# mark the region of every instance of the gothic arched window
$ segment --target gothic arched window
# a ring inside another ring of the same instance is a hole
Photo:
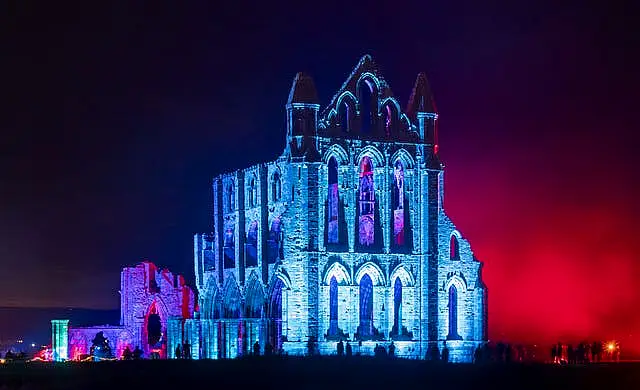
[[[447,339],[452,340],[457,340],[461,339],[458,333],[458,302],[457,290],[455,286],[451,285],[448,293],[449,297],[448,301],[449,321],[449,330],[448,334]]]
[[[359,228],[359,244],[367,246],[372,245],[375,240],[374,234],[375,198],[374,184],[373,167],[371,159],[365,155],[361,161],[360,165],[359,186],[359,220],[358,224]]]
[[[404,168],[402,163],[399,159],[394,166],[394,175],[393,198],[392,196],[393,204],[393,243],[398,246],[403,246],[405,243],[405,230],[404,189]]]
[[[232,212],[234,208],[234,186],[233,182],[230,182],[227,187],[226,189],[224,203],[226,213],[227,212]]]
[[[374,83],[370,79],[365,79],[360,82],[359,88],[360,94],[359,98],[360,106],[361,119],[362,133],[369,133],[373,126],[375,115],[377,113],[375,87]]]
[[[280,175],[277,171],[273,174],[272,181],[272,201],[278,201],[281,197],[281,182]]]
[[[278,259],[284,259],[283,250],[283,239],[282,224],[280,218],[275,218],[272,222],[268,240],[267,242],[268,246],[268,263],[271,264],[276,263]]]
[[[459,247],[458,239],[457,239],[456,235],[452,235],[450,241],[450,260],[460,260]]]
[[[373,285],[371,277],[366,273],[361,279],[359,287],[359,296],[360,294],[359,307],[360,320],[359,331],[359,336],[364,338],[373,336]]]
[[[402,330],[402,290],[403,288],[402,283],[399,277],[397,277],[394,284],[394,293],[393,297],[394,301],[394,321],[392,331],[392,333],[397,335],[401,334]]]
[[[224,268],[233,268],[235,265],[235,246],[234,227],[231,225],[226,228],[224,234],[224,245],[223,249],[224,255]]]
[[[333,276],[330,281],[329,294],[330,318],[329,335],[334,336],[338,334],[338,284],[335,276]]]
[[[257,253],[258,231],[258,221],[253,221],[250,226],[247,233],[246,252],[246,258],[245,263],[246,267],[254,267],[258,265]]]
[[[338,180],[338,167],[336,159],[332,156],[329,160],[328,167],[328,192],[327,196],[328,205],[327,226],[328,232],[327,237],[328,243],[339,243],[339,220],[338,222],[339,214],[339,203]]]
[[[257,191],[255,178],[252,177],[249,182],[249,185],[247,193],[248,197],[248,207],[250,208],[255,207],[257,198]]]
[[[351,130],[352,126],[353,119],[355,112],[355,105],[351,97],[345,97],[338,106],[338,118],[340,126],[343,132],[347,133]]]

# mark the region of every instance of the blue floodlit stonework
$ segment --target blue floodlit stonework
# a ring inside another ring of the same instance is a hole
[[[199,299],[199,318],[188,320],[182,336],[202,358],[230,358],[251,354],[257,341],[263,354],[268,344],[278,353],[308,355],[310,344],[316,353],[334,354],[338,340],[351,341],[354,353],[372,355],[376,344],[387,346],[393,341],[398,356],[425,358],[436,347],[448,346],[452,361],[471,361],[475,348],[487,339],[487,292],[481,277],[481,266],[468,244],[444,211],[444,168],[437,155],[436,111],[426,77],[420,74],[404,112],[370,56],[364,56],[328,106],[321,110],[312,78],[300,72],[295,78],[286,107],[286,144],[280,158],[219,176],[213,179],[213,233],[195,235],[195,273]]]

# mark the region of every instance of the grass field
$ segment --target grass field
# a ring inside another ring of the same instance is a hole
[[[323,358],[251,358],[221,361],[123,361],[92,363],[17,363],[0,365],[0,389],[174,389],[178,390],[187,389],[326,389],[330,390],[347,389],[522,389],[640,389],[640,363],[616,363],[579,366],[559,366],[539,364],[491,364],[481,365],[459,364],[441,364],[423,361],[327,357]]]

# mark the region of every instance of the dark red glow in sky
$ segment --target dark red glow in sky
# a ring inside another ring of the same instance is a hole
[[[209,230],[210,178],[222,172],[273,158],[281,152],[284,139],[284,103],[295,72],[303,70],[312,75],[325,105],[363,54],[372,53],[396,96],[405,104],[417,72],[426,70],[440,111],[439,146],[446,168],[446,209],[484,264],[484,278],[489,288],[490,338],[532,342],[616,338],[640,353],[640,294],[635,282],[640,275],[637,245],[640,195],[637,144],[638,62],[630,53],[638,40],[631,10],[577,7],[555,2],[516,2],[511,6],[465,5],[454,2],[429,2],[417,8],[388,9],[347,3],[337,7],[297,4],[290,7],[223,7],[195,1],[187,8],[154,8],[152,12],[130,2],[110,2],[101,9],[83,2],[64,9],[55,4],[37,6],[23,2],[9,11],[5,25],[10,30],[2,92],[7,114],[0,117],[3,134],[0,185],[0,270],[3,276],[0,305],[117,308],[120,268],[146,258],[192,278],[192,233]]]

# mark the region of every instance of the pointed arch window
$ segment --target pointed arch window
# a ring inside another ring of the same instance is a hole
[[[393,195],[392,199],[393,203],[393,243],[397,246],[401,246],[405,245],[405,198],[404,193],[405,189],[404,182],[404,167],[401,161],[397,160],[394,166],[394,176]]]
[[[455,234],[451,236],[450,243],[450,260],[456,261],[461,259],[460,258],[459,247],[459,243],[457,238]]]
[[[235,253],[234,230],[234,226],[229,226],[225,229],[224,238],[224,245],[223,249],[224,255],[224,268],[231,268],[235,267]]]
[[[359,98],[360,106],[362,132],[367,133],[371,132],[375,115],[374,115],[377,110],[376,103],[376,93],[375,86],[371,80],[365,79],[360,82],[359,88],[360,94]]]
[[[375,221],[375,197],[374,184],[373,165],[371,159],[365,155],[361,161],[360,165],[359,186],[359,244],[366,246],[374,245],[375,237],[374,231]]]
[[[250,225],[247,234],[247,241],[245,246],[246,250],[246,258],[245,263],[246,267],[253,267],[257,266],[258,259],[257,258],[258,227],[258,221],[253,221]]]
[[[351,99],[347,97],[342,100],[338,107],[338,118],[340,127],[343,133],[347,133],[351,131],[352,124],[353,118],[355,111],[355,106]]]
[[[247,204],[249,208],[255,207],[257,198],[257,193],[256,182],[254,177],[252,177],[249,182],[249,185],[247,193],[248,198],[247,200]]]
[[[460,340],[461,338],[458,333],[458,295],[456,287],[452,284],[449,289],[448,296],[449,326],[449,330],[447,338],[449,340]]]
[[[330,281],[329,294],[330,318],[329,335],[334,336],[338,334],[338,284],[335,276],[332,276]]]
[[[339,243],[339,203],[338,180],[338,167],[336,159],[332,156],[329,160],[328,167],[328,188],[327,195],[328,199],[327,228],[328,229],[327,236],[328,243]]]
[[[272,180],[272,201],[276,201],[280,200],[281,196],[281,181],[279,172],[275,172],[273,175]]]
[[[394,284],[394,293],[393,297],[394,301],[394,321],[392,331],[392,333],[397,335],[401,333],[402,329],[402,293],[403,288],[402,283],[400,277],[397,277]]]
[[[226,190],[224,195],[224,201],[225,211],[228,212],[232,212],[234,208],[234,186],[233,182],[231,182],[227,185]]]
[[[361,339],[370,337],[374,335],[373,318],[373,285],[371,277],[366,273],[361,279],[359,289],[360,300],[359,301],[359,305],[360,323],[358,332]]]
[[[280,260],[284,259],[283,239],[282,224],[280,218],[275,218],[272,223],[269,234],[269,238],[267,242],[268,246],[268,263],[273,264]]]

